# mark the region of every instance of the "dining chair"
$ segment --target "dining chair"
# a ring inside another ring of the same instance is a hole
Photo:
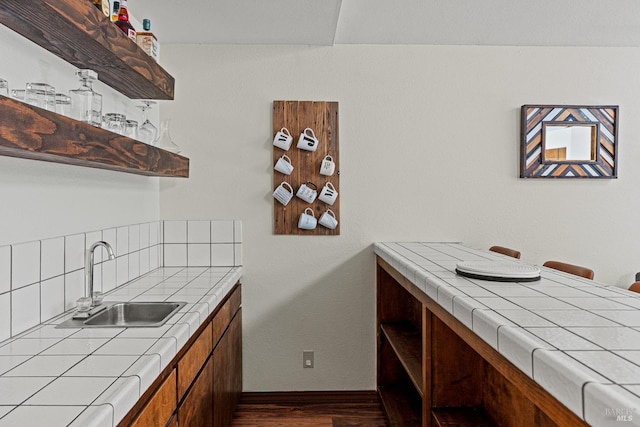
[[[589,279],[593,279],[594,275],[594,271],[588,268],[571,264],[566,263],[557,261],[548,261],[543,264],[544,267],[547,267],[561,271],[575,275]]]
[[[636,281],[627,289],[638,293],[640,293],[640,281]]]
[[[493,246],[489,248],[490,249],[488,250],[519,259],[521,256],[521,252],[516,250],[500,246]]]

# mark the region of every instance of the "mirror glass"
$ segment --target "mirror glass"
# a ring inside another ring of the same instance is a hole
[[[561,124],[544,123],[543,135],[544,153],[544,161],[549,162],[578,161],[596,161],[596,149],[598,128],[596,123],[591,123],[587,124],[583,123],[569,124],[565,122]]]

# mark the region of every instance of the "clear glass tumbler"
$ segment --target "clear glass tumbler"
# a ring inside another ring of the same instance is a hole
[[[30,104],[50,111],[56,111],[56,98],[55,100],[56,93],[54,87],[46,83],[26,83],[25,101]]]
[[[124,124],[124,133],[123,131],[124,136],[134,139],[138,139],[138,122],[134,120],[126,120]]]
[[[56,111],[57,113],[65,116],[70,117],[71,111],[71,98],[64,94],[59,93],[55,95],[56,107]]]
[[[126,121],[126,117],[124,114],[114,113],[108,113],[104,115],[102,126],[105,129],[118,134],[123,135],[124,133],[124,126]]]
[[[8,82],[5,80],[0,78],[0,95],[6,96],[10,95],[9,94]]]
[[[12,89],[11,92],[11,97],[13,97],[13,98],[23,102],[25,101],[25,89]]]

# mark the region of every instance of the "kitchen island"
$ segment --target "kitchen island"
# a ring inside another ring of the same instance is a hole
[[[533,282],[509,283],[466,278],[455,273],[456,264],[461,261],[511,260],[517,263],[521,261],[488,251],[470,248],[458,243],[379,243],[373,248],[377,256],[378,326],[378,390],[392,425],[413,426],[463,425],[467,422],[485,423],[508,426],[640,425],[640,294],[542,267],[541,279]]]
[[[114,427],[118,425],[164,425],[170,419],[183,425],[209,425],[213,417],[229,418],[235,397],[241,390],[241,310],[240,289],[241,267],[163,267],[150,272],[106,295],[104,301],[179,301],[188,303],[161,327],[60,329],[55,326],[70,318],[72,312],[68,312],[3,343],[0,348],[0,426],[35,426]],[[155,424],[145,424],[150,418]],[[223,392],[214,393],[219,386]],[[217,413],[210,412],[215,405]]]

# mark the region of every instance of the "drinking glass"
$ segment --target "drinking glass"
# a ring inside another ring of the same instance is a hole
[[[145,143],[150,145],[154,145],[157,141],[158,137],[158,130],[149,120],[146,112],[157,102],[149,101],[141,101],[143,105],[136,106],[142,110],[143,118],[143,122],[140,126],[138,130],[138,135],[140,140]]]
[[[25,101],[25,94],[26,90],[24,89],[12,89],[11,92],[11,97],[13,97],[13,98],[23,102]]]
[[[26,87],[25,98],[26,102],[35,106],[51,111],[55,111],[56,109],[55,88],[47,83],[27,83]]]
[[[103,118],[103,128],[112,132],[122,135],[124,134],[124,125],[127,117],[123,114],[115,113],[106,113]]]
[[[71,98],[64,94],[58,93],[55,95],[56,109],[56,113],[69,117],[71,113]]]
[[[8,96],[9,92],[8,87],[8,82],[5,80],[0,78],[0,95],[7,96]]]
[[[138,122],[134,120],[126,120],[124,124],[124,133],[123,131],[124,136],[134,139],[138,139]]]

